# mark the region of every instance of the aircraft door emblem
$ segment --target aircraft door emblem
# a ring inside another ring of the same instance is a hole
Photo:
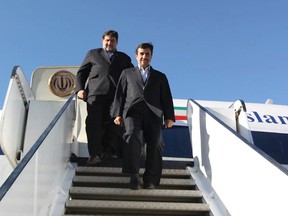
[[[73,93],[74,93],[76,86],[76,80],[75,76],[71,72],[63,70],[57,72],[50,77],[48,84],[51,91],[54,95],[61,97],[65,97],[70,95]]]

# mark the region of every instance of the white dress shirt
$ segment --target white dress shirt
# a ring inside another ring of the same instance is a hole
[[[148,66],[148,68],[147,66],[145,70],[143,67],[139,67],[143,82],[145,83],[147,79],[150,69],[150,66]]]

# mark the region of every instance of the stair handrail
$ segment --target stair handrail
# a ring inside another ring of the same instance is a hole
[[[228,107],[231,108],[233,107],[236,115],[236,118],[242,110],[245,112],[247,111],[246,105],[244,101],[241,99],[235,101]]]
[[[7,193],[23,170],[28,163],[36,152],[43,142],[55,125],[69,105],[77,93],[73,93],[68,99],[60,110],[56,115],[54,118],[43,132],[32,146],[31,148],[19,163],[3,184],[0,189],[0,202],[4,197],[6,193]]]
[[[264,157],[278,168],[287,175],[288,175],[288,170],[287,168],[283,166],[271,157],[248,140],[232,129],[220,119],[207,109],[201,105],[196,101],[192,99],[188,99],[187,102],[187,123],[190,131],[192,126],[191,124],[192,122],[188,120],[191,120],[191,115],[190,117],[191,109],[192,109],[190,103],[193,103],[199,107],[199,109],[203,111],[217,121],[232,133],[247,144],[249,146]],[[191,135],[191,137],[191,142],[193,146],[192,137]],[[246,111],[246,107],[245,105],[245,109]]]
[[[8,88],[5,99],[1,116],[0,133],[0,144],[3,152],[6,156],[10,163],[13,168],[17,166],[17,162],[19,162],[24,146],[25,133],[28,113],[30,101],[35,99],[28,82],[20,66],[14,66],[11,74]],[[13,133],[17,136],[11,137],[7,140],[8,135],[4,132],[8,127],[13,127]],[[11,116],[17,116],[18,124],[12,126]],[[17,106],[13,106],[16,102]],[[12,145],[7,144],[12,142]]]
[[[187,106],[187,120],[193,148],[194,164],[192,175],[201,191],[203,190],[204,197],[208,203],[219,197],[227,209],[228,215],[244,215],[248,212],[242,207],[246,206],[251,215],[272,215],[272,211],[276,215],[281,215],[287,211],[286,198],[288,191],[287,185],[288,169],[279,163],[230,127],[207,108],[207,109],[194,100],[189,99]],[[265,197],[261,192],[265,191],[265,186],[270,184],[273,189],[266,191]],[[267,197],[277,197],[276,202],[271,203]],[[226,215],[224,214],[214,214],[217,215]],[[238,204],[242,202],[242,205]]]

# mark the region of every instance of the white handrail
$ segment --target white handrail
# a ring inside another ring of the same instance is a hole
[[[287,200],[288,188],[287,184],[288,180],[288,170],[274,160],[243,137],[233,130],[222,121],[195,101],[188,100],[187,114],[188,122],[191,135],[194,157],[199,159],[199,173],[202,173],[217,193],[232,216],[254,215],[285,215],[288,211]]]

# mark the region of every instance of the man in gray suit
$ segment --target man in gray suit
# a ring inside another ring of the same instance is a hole
[[[161,72],[156,70],[150,66],[153,52],[153,47],[152,43],[140,43],[136,49],[136,58],[138,63],[138,67],[127,69],[123,71],[120,77],[115,96],[110,116],[115,117],[114,124],[125,126],[123,160],[123,173],[127,173],[131,174],[130,184],[130,188],[135,190],[140,189],[139,170],[142,151],[144,143],[147,145],[145,165],[145,171],[143,177],[144,189],[153,189],[159,185],[162,171],[162,154],[163,148],[162,127],[163,123],[166,128],[171,128],[175,121],[174,109],[172,97],[168,81],[166,75]]]
[[[88,151],[90,156],[87,162],[87,165],[95,165],[101,162],[101,157],[104,148],[103,143],[103,137],[108,131],[114,130],[116,125],[113,124],[113,121],[110,116],[110,109],[114,96],[118,80],[122,71],[127,68],[132,67],[131,58],[125,53],[117,51],[118,37],[118,33],[113,30],[105,31],[102,37],[102,42],[103,48],[91,49],[87,54],[77,73],[77,89],[76,89],[78,98],[87,102],[86,132],[88,143]],[[116,134],[110,133],[107,137],[112,138]],[[110,142],[115,142],[118,140],[115,139]],[[116,154],[115,152],[111,152],[112,154]],[[119,130],[119,128],[115,130]]]

